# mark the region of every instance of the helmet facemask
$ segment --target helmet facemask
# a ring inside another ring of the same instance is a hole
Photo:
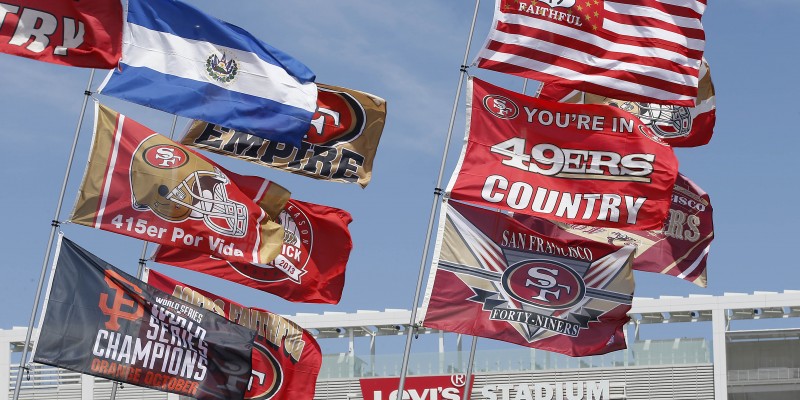
[[[688,136],[690,134],[692,125],[692,117],[688,107],[642,103],[638,103],[639,107],[639,112],[637,113],[642,121],[653,129],[656,134],[663,138],[671,138]]]
[[[234,237],[242,237],[246,234],[248,215],[246,207],[241,203],[229,199],[227,193],[226,186],[230,181],[216,167],[214,171],[194,171],[172,190],[164,196],[168,200],[185,207],[191,210],[190,218],[203,220],[208,227],[221,234]]]

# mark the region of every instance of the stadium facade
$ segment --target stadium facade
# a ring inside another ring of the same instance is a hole
[[[515,400],[519,399],[546,400],[598,399],[655,400],[711,399],[716,400],[800,400],[800,319],[800,290],[780,293],[728,294],[721,296],[695,295],[684,297],[635,298],[630,315],[632,319],[627,330],[628,349],[600,356],[573,358],[523,347],[476,350],[473,374],[472,399]],[[400,371],[402,344],[395,337],[407,335],[411,313],[407,309],[348,313],[300,314],[288,317],[315,334],[323,349],[340,346],[345,352],[325,355],[317,386],[315,399],[369,400],[396,400],[397,391],[362,393],[360,381],[377,377],[397,377]],[[113,382],[47,366],[34,364],[23,378],[20,399],[109,399]],[[418,327],[416,334],[426,339],[438,339],[438,351],[422,352],[415,344],[409,362],[409,377],[463,377],[470,351],[463,348],[461,336]],[[0,330],[0,393],[12,394],[19,370],[19,360],[25,336],[25,328]],[[117,390],[116,399],[180,399],[177,395],[127,385]],[[650,324],[661,324],[681,333],[670,338],[644,339],[640,332]],[[427,400],[451,399],[441,387],[406,394],[404,398]],[[393,354],[375,351],[393,340]],[[739,320],[757,329],[733,330]],[[445,339],[455,342],[455,351],[445,351]],[[687,332],[698,332],[696,337],[682,337]]]

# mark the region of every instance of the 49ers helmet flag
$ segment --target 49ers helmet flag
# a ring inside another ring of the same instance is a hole
[[[443,202],[435,254],[423,305],[423,326],[441,330],[489,338],[574,356],[601,354],[626,348],[623,330],[633,297],[634,284],[631,263],[635,247],[588,241],[581,238],[570,240],[541,234],[503,213],[454,202]]]
[[[263,263],[271,262],[280,252],[284,234],[283,228],[273,220],[283,208],[289,197],[289,191],[276,184],[259,177],[237,175],[224,169],[203,156],[102,105],[96,104],[96,125],[91,152],[77,201],[70,220],[76,223],[162,244],[179,247],[233,261]]]

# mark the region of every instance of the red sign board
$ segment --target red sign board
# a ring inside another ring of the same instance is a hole
[[[463,396],[463,391],[466,385],[467,379],[465,374],[456,374],[454,375],[430,376],[417,376],[407,377],[404,383],[403,396],[398,396],[399,378],[394,377],[386,378],[376,378],[360,379],[363,400],[460,400]],[[473,375],[469,386],[473,388],[474,380]]]

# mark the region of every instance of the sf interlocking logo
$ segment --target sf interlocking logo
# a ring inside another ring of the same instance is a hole
[[[106,270],[104,279],[110,290],[115,293],[111,307],[108,306],[108,293],[100,293],[99,308],[110,320],[104,324],[107,330],[120,330],[119,318],[121,318],[132,321],[142,318],[144,310],[135,300],[125,297],[128,290],[141,294],[143,290],[114,271],[110,270]],[[125,284],[128,288],[121,287],[118,282]]]
[[[513,119],[519,115],[519,108],[514,101],[507,97],[499,95],[488,95],[483,98],[483,104],[486,110],[495,116],[502,119]]]

